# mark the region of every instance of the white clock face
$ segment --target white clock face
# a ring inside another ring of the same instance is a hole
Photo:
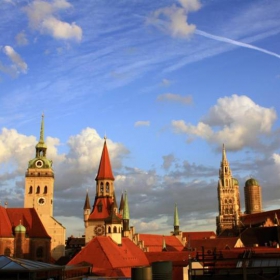
[[[43,167],[43,161],[41,160],[37,160],[35,164],[37,168],[39,168]]]
[[[38,199],[38,204],[40,205],[44,205],[45,203],[45,198],[41,197],[39,198]]]

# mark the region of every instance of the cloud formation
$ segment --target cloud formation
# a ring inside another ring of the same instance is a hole
[[[24,8],[24,11],[27,13],[29,21],[29,25],[32,29],[37,30],[43,34],[47,34],[52,36],[53,38],[66,40],[73,39],[71,40],[81,41],[82,37],[82,29],[75,22],[71,23],[68,23],[60,20],[57,15],[61,11],[63,11],[72,7],[70,3],[65,0],[54,0],[50,2],[39,0],[35,0],[29,5]]]
[[[167,94],[162,94],[157,96],[157,100],[160,101],[167,101],[178,102],[187,105],[192,104],[193,101],[192,96],[184,96],[177,94],[169,93],[165,93]]]
[[[27,64],[24,61],[18,53],[10,46],[5,46],[3,49],[4,54],[12,61],[12,65],[10,66],[4,66],[4,65],[1,67],[3,72],[10,73],[14,75],[16,75],[21,72],[22,73],[26,73],[28,68]]]
[[[135,127],[146,126],[150,126],[150,121],[136,121],[134,124]]]
[[[266,137],[270,135],[272,127],[277,117],[276,111],[272,108],[265,108],[258,105],[252,101],[249,97],[245,96],[232,95],[231,97],[226,97],[218,99],[217,104],[211,107],[207,115],[203,117],[201,121],[196,125],[188,124],[183,120],[175,120],[171,122],[175,133],[183,133],[187,135],[189,141],[190,141],[197,137],[201,138],[212,144],[219,144],[226,143],[227,149],[238,150],[247,147],[258,146],[262,145],[262,137]]]
[[[195,24],[190,24],[187,22],[188,18],[188,13],[200,9],[201,5],[199,0],[179,0],[179,5],[173,4],[172,6],[161,8],[153,12],[147,20],[147,23],[153,25],[164,32],[168,33],[174,37],[188,37],[193,34],[196,28]]]

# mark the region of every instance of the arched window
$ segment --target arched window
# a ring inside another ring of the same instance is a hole
[[[42,258],[43,256],[43,247],[41,246],[37,248],[36,253],[36,257],[38,258]]]
[[[225,209],[225,214],[228,214],[228,209]]]
[[[44,189],[44,194],[47,194],[47,186],[45,186]]]
[[[106,192],[109,193],[109,182],[106,182]]]
[[[30,186],[29,189],[29,194],[32,194],[33,190],[32,186]]]
[[[36,194],[39,194],[40,192],[40,186],[37,186]]]
[[[109,225],[108,229],[108,233],[111,233],[111,227]]]
[[[227,199],[225,199],[225,203],[227,204]]]
[[[226,186],[228,186],[228,180],[226,178]]]
[[[104,191],[104,186],[102,181],[101,183],[100,190],[102,194]]]
[[[115,233],[117,233],[117,228],[118,227],[114,226],[113,231]]]

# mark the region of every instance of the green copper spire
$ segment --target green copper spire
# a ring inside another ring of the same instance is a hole
[[[123,218],[124,220],[128,220],[130,219],[129,208],[128,200],[126,191],[125,190],[124,203],[123,214]]]
[[[179,217],[178,213],[177,204],[175,204],[174,215],[174,230],[173,235],[177,236],[178,235],[180,234],[179,227]]]
[[[179,218],[178,213],[177,204],[175,204],[174,217],[174,226],[179,226]]]
[[[42,114],[41,126],[40,133],[40,139],[37,145],[36,144],[36,148],[39,148],[46,149],[47,147],[44,141],[44,114]]]

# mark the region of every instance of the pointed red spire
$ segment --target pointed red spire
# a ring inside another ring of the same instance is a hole
[[[105,139],[102,153],[99,167],[97,175],[95,180],[99,180],[106,179],[114,180],[114,178],[111,166],[109,155],[106,143],[106,137]]]

